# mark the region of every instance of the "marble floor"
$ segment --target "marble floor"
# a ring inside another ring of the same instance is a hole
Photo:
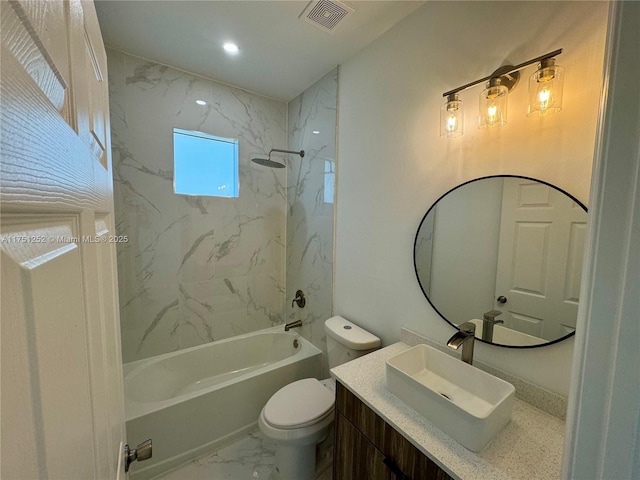
[[[227,445],[219,450],[202,456],[163,475],[155,478],[155,480],[234,480],[273,479],[272,472],[274,466],[275,444],[264,437],[260,431],[256,430]],[[333,480],[330,465],[330,459],[326,458],[322,463],[328,467],[318,476],[316,480]]]

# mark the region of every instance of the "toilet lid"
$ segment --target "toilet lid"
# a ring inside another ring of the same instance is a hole
[[[307,378],[287,385],[276,392],[267,403],[264,408],[264,418],[271,426],[282,428],[297,428],[313,422],[317,419],[326,416],[334,406],[334,395],[315,378]]]

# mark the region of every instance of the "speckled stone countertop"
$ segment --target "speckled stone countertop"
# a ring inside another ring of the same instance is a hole
[[[421,451],[453,477],[464,480],[539,479],[558,479],[560,475],[565,426],[563,421],[516,398],[511,421],[499,435],[480,453],[474,453],[459,444],[387,390],[385,360],[411,347],[399,342],[332,369],[332,375]]]

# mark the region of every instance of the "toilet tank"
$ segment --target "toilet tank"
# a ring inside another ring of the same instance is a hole
[[[327,342],[328,360],[329,368],[332,368],[362,356],[375,350],[380,347],[380,339],[376,336],[340,316],[335,316],[325,321],[325,330]]]

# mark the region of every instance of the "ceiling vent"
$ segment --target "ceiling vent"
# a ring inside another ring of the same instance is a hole
[[[312,0],[299,17],[306,22],[328,33],[333,33],[340,22],[348,16],[352,14],[355,10],[344,3],[337,0]]]

